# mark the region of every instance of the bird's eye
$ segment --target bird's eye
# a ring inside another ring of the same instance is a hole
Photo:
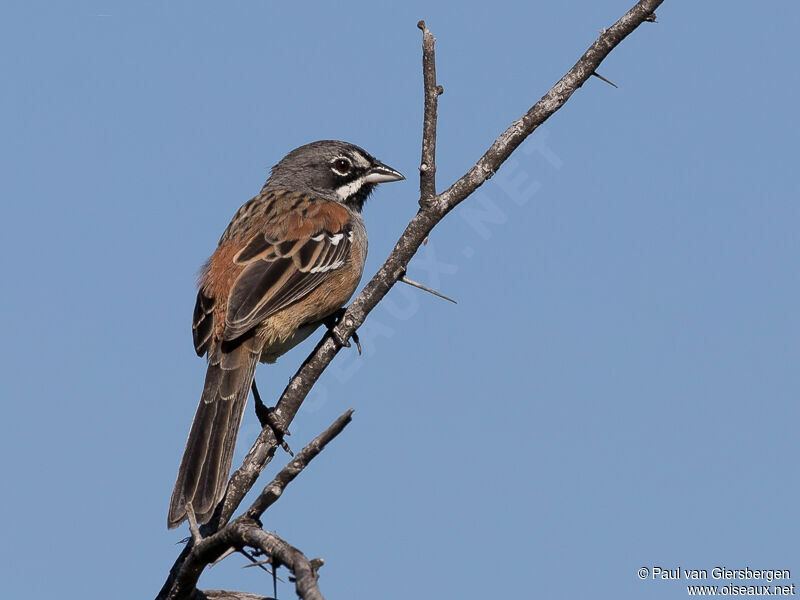
[[[342,175],[346,175],[350,171],[352,164],[347,158],[339,157],[332,162],[332,168],[337,174]]]

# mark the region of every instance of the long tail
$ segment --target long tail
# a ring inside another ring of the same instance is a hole
[[[187,518],[187,503],[191,504],[198,522],[207,523],[225,492],[232,463],[236,439],[248,397],[259,355],[256,338],[251,337],[229,351],[224,351],[219,346],[212,351],[201,399],[194,418],[186,445],[171,499],[168,517],[168,528],[174,528]]]

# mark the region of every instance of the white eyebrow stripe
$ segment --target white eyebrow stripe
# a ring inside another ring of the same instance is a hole
[[[372,165],[369,160],[359,153],[355,153],[354,156],[355,161],[360,167],[364,168],[368,168]]]

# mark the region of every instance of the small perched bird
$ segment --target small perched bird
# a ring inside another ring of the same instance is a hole
[[[290,152],[273,169],[261,192],[238,209],[201,273],[192,327],[195,350],[199,356],[207,355],[208,365],[202,396],[193,421],[170,503],[167,527],[174,528],[187,518],[190,506],[199,523],[207,523],[224,494],[233,459],[236,438],[258,361],[271,363],[305,338],[349,300],[362,276],[367,250],[367,235],[361,212],[364,202],[378,183],[405,179],[401,173],[385,165],[358,146],[339,141],[325,140],[304,145]]]

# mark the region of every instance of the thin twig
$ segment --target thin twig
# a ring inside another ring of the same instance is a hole
[[[192,600],[274,600],[274,598],[269,598],[262,595],[239,591],[225,590],[203,590],[203,592],[192,596]]]
[[[438,96],[443,93],[443,88],[437,85],[436,78],[435,51],[435,38],[427,28],[424,21],[420,20],[416,26],[423,32],[422,50],[423,54],[422,69],[423,73],[424,105],[422,154],[420,168],[420,204],[423,205],[433,199],[436,194],[435,176],[436,172],[435,159],[438,104]]]
[[[263,490],[245,513],[245,517],[256,520],[280,497],[286,487],[324,448],[332,440],[351,422],[353,409],[349,409],[339,417],[324,431],[316,437],[297,454],[275,477]]]
[[[654,12],[664,0],[641,0],[613,25],[601,34],[576,63],[548,92],[519,119],[510,125],[495,141],[471,169],[448,189],[438,196],[438,209],[444,215],[471,194],[490,177],[520,144],[537,128],[566,103],[569,99],[597,69],[608,54]]]
[[[285,581],[276,575],[276,569],[270,569],[264,566],[268,564],[272,565],[273,559],[269,557],[263,560],[257,560],[255,556],[243,549],[239,551],[252,562],[243,566],[242,569],[254,567],[261,569],[273,577],[273,581],[278,580],[285,584]]]
[[[199,576],[203,569],[229,547],[241,548],[247,546],[255,548],[274,558],[275,562],[286,566],[294,575],[297,595],[306,600],[323,600],[317,584],[316,563],[312,563],[302,552],[273,533],[262,530],[258,522],[244,517],[239,517],[218,532],[203,539],[194,546],[192,551],[186,558],[176,576],[167,598],[189,598]]]
[[[290,545],[274,534],[267,532],[255,527],[251,527],[246,532],[247,544],[259,548],[269,555],[276,557],[293,572],[295,579],[295,586],[297,595],[304,600],[324,600],[317,583],[317,571],[321,563],[309,560],[301,551]]]
[[[197,570],[197,564],[203,560],[209,565],[214,565],[237,548],[254,561],[242,548],[245,544],[242,537],[236,537],[231,542],[229,529],[241,532],[243,527],[260,529],[259,519],[263,512],[279,498],[287,485],[351,422],[353,409],[348,409],[325,430],[305,446],[278,474],[267,486],[244,514],[215,533],[203,538],[195,538],[192,551],[175,574],[172,589],[183,593],[195,585],[202,569]],[[271,557],[273,565],[283,564],[290,568],[298,580],[297,585],[300,586],[300,577],[292,565],[298,564],[302,568],[306,560],[304,555],[275,536],[269,539],[280,541],[284,545],[276,544],[283,554],[276,554],[268,550],[263,550]],[[303,588],[311,589],[311,596],[302,595],[298,586],[298,594],[304,599],[318,597],[319,591],[316,587],[316,575],[314,575],[314,585],[310,587],[308,582],[302,584]],[[298,563],[286,561],[286,553],[291,554]],[[181,598],[180,593],[175,593],[164,597],[171,598]],[[308,563],[311,570],[315,573],[317,568],[312,563]]]

